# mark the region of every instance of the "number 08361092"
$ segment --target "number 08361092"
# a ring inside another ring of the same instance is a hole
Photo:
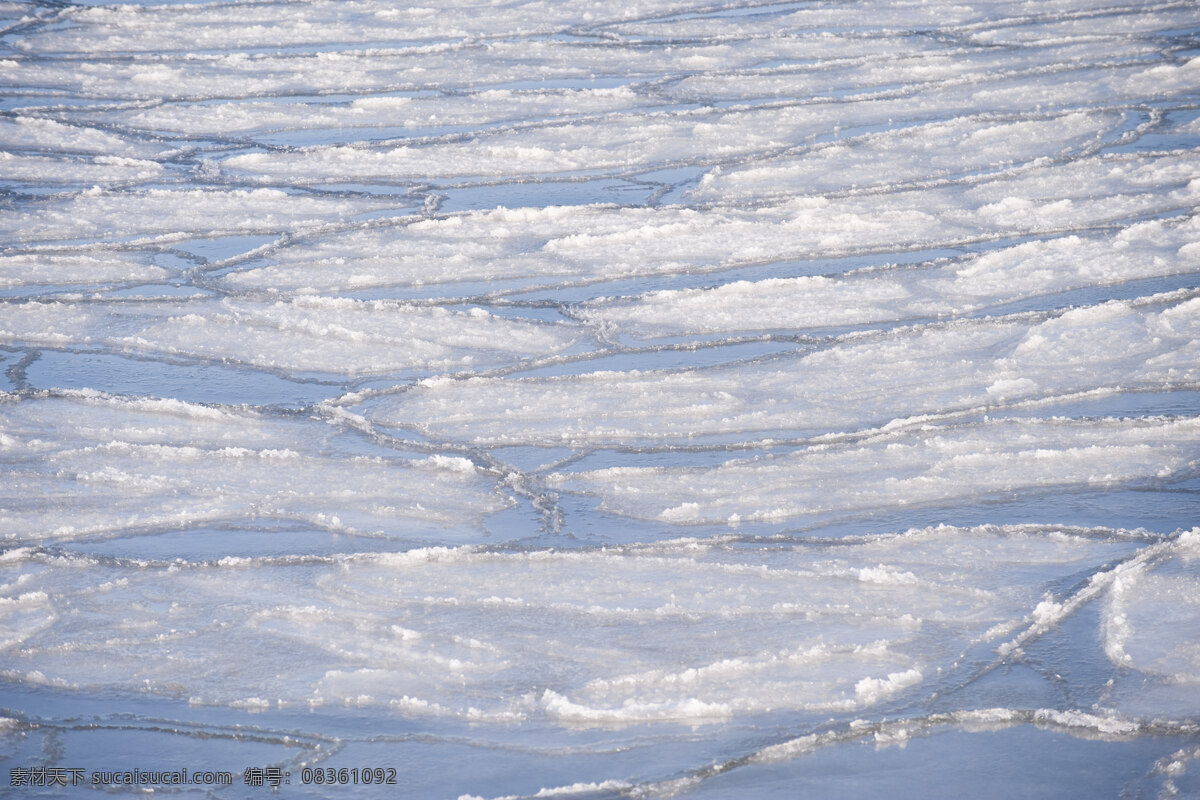
[[[397,770],[393,768],[376,767],[372,768],[352,768],[314,767],[301,770],[301,783],[306,784],[372,784],[395,785]]]

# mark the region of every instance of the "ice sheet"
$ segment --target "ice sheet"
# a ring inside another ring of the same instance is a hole
[[[297,195],[278,189],[231,190],[217,189],[151,189],[126,193],[94,186],[77,194],[33,201],[19,211],[7,214],[0,224],[0,231],[10,243],[32,244],[57,242],[72,243],[80,240],[115,241],[154,236],[179,239],[200,235],[223,235],[280,232],[286,230],[304,231],[354,220],[358,215],[395,207],[395,203]]]
[[[687,159],[733,159],[776,154],[782,141],[805,141],[816,126],[842,126],[848,121],[810,113],[805,107],[786,106],[607,116],[598,121],[581,120],[533,129],[502,130],[476,139],[416,144],[314,147],[294,152],[267,152],[233,156],[219,165],[239,177],[285,177],[317,182],[383,176],[397,180],[507,174],[515,171],[532,176],[570,173],[587,169],[630,169],[672,165]],[[927,130],[907,130],[841,139],[837,144],[816,148],[794,163],[756,165],[701,185],[697,198],[706,201],[780,195],[940,178],[1029,161],[1061,157],[1095,148],[1123,121],[1119,115],[1076,113],[1055,118],[1008,121],[986,117],[931,124]],[[947,155],[930,158],[927,148],[936,148]]]
[[[1197,531],[1200,452],[1199,18],[1194,2],[736,3],[457,0],[425,9],[372,0],[0,4],[0,755],[12,767],[233,769],[233,787],[180,786],[179,797],[243,798],[247,765],[290,771],[289,796],[376,797],[378,786],[304,782],[305,767],[396,767],[398,797],[606,797],[1185,797],[1200,793]]]
[[[1008,421],[953,427],[922,425],[845,444],[814,445],[780,457],[730,460],[711,468],[616,467],[588,472],[549,475],[549,485],[602,496],[606,508],[620,513],[672,523],[776,521],[824,515],[862,514],[915,505],[953,505],[969,498],[994,497],[1042,491],[1168,482],[1190,476],[1200,452],[1200,418],[1165,421]]]
[[[1103,630],[1105,652],[1114,665],[1121,668],[1121,675],[1114,682],[1107,703],[1140,715],[1195,715],[1200,707],[1193,699],[1196,685],[1200,682],[1200,653],[1197,649],[1200,601],[1194,577],[1199,550],[1197,532],[1193,530],[1181,537],[1171,548],[1154,559],[1132,564],[1115,579],[1107,595]]]
[[[218,360],[281,370],[357,375],[419,369],[450,370],[505,365],[512,361],[548,356],[568,348],[580,335],[562,325],[549,325],[502,319],[478,307],[462,312],[390,302],[307,297],[293,301],[260,302],[236,300],[177,302],[9,303],[0,326],[0,341],[56,345],[108,346],[119,351]]]
[[[405,717],[452,716],[485,723],[548,718],[571,726],[675,720],[701,722],[786,709],[858,713],[907,692],[925,693],[969,646],[1000,642],[1037,620],[1027,616],[1054,579],[1127,550],[1124,534],[1017,527],[962,529],[944,527],[869,538],[846,545],[779,545],[747,559],[736,537],[573,552],[500,552],[477,548],[431,548],[392,554],[160,562],[60,556],[34,548],[11,550],[4,557],[8,675],[53,686],[174,694],[199,704],[384,706]],[[254,654],[254,666],[232,659],[197,669],[214,647]],[[165,661],[154,656],[166,646],[176,655]]]
[[[729,206],[700,210],[676,206],[657,208],[567,207],[486,210],[382,228],[312,237],[274,252],[270,263],[230,274],[225,280],[234,288],[333,291],[475,280],[496,281],[526,278],[595,280],[747,267],[792,260],[970,245],[983,241],[1042,234],[1068,233],[1193,207],[1199,187],[1192,157],[1181,153],[1150,158],[1131,156],[1082,158],[1063,165],[1044,165],[968,186],[908,188],[890,193],[882,207],[877,196],[847,197],[812,196],[773,202],[752,210]]]
[[[731,282],[711,289],[656,292],[639,297],[597,302],[582,318],[606,329],[649,338],[726,332],[799,330],[963,315],[1025,299],[1081,288],[1167,275],[1200,271],[1200,227],[1194,217],[1178,222],[1153,221],[1135,224],[1113,234],[1083,237],[1075,235],[1029,242],[956,261],[928,264],[916,269],[874,270],[841,278],[821,276]]]
[[[370,453],[341,442],[336,427],[306,425],[302,420],[265,416],[252,410],[219,408],[170,400],[125,399],[84,390],[16,402],[9,395],[0,406],[0,460],[8,477],[0,494],[0,536],[7,548],[26,543],[58,543],[81,539],[133,535],[193,527],[201,523],[281,519],[300,520],[322,529],[350,534],[427,537],[436,526],[446,534],[477,538],[479,518],[513,503],[499,483],[462,456]]]
[[[165,147],[141,140],[129,138],[90,125],[68,124],[47,118],[16,114],[0,119],[0,143],[7,149],[54,153],[87,154],[114,160],[160,155],[170,151]]]
[[[405,392],[371,403],[367,415],[385,425],[415,425],[428,433],[485,444],[606,445],[658,442],[703,443],[718,435],[776,437],[782,432],[810,435],[915,424],[974,411],[989,411],[1026,401],[1100,390],[1115,392],[1193,384],[1200,376],[1200,351],[1195,347],[1200,301],[1185,294],[1132,302],[1116,301],[1050,315],[1023,315],[896,329],[881,333],[849,334],[825,346],[744,363],[674,371],[597,372],[546,378],[428,378]]]
[[[0,256],[0,287],[95,285],[109,283],[161,283],[172,277],[172,272],[124,252],[115,252],[94,254],[76,254],[29,253],[20,255]]]

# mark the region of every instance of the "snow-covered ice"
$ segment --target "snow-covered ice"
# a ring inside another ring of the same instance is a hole
[[[1200,797],[1200,13],[1193,2],[936,3],[468,1],[404,8],[377,0],[79,4],[0,1],[0,751],[6,766],[111,770],[137,752],[141,770],[230,770],[233,787],[181,786],[181,796],[243,797],[248,766],[290,771],[289,795],[375,797],[379,787],[305,781],[313,767],[394,767],[399,796],[450,798],[589,797]]]

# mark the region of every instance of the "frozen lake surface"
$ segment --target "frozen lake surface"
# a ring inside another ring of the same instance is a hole
[[[126,770],[232,773],[233,785],[152,786],[171,797],[266,797],[274,776],[283,796],[460,798],[1200,797],[1200,11],[1194,2],[732,2],[451,2],[423,8],[372,0],[106,4],[0,1],[0,762],[15,796],[71,796],[87,788],[19,784]]]

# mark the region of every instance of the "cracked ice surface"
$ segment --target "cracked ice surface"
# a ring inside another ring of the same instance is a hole
[[[1200,17],[1193,2],[924,3],[458,2],[403,8],[374,0],[86,4],[0,2],[0,744],[8,763],[104,769],[134,751],[153,769],[283,766],[397,766],[403,795],[427,797],[988,796],[1200,796],[1200,582],[1197,578],[1200,468]],[[305,785],[313,796],[374,796],[374,787]]]
[[[1134,302],[1116,301],[1045,317],[1023,315],[899,329],[880,334],[851,334],[812,352],[801,351],[759,361],[686,370],[611,372],[537,378],[429,378],[395,397],[382,399],[367,415],[385,425],[413,425],[442,437],[491,444],[605,444],[611,446],[649,441],[700,440],[717,435],[844,432],[895,424],[914,418],[925,420],[1091,391],[1193,385],[1200,379],[1200,353],[1197,349],[1200,298],[1151,297]]]
[[[1061,424],[1053,421],[995,422],[943,431],[924,425],[911,432],[878,435],[859,444],[835,446],[818,445],[779,458],[729,461],[714,468],[678,468],[616,467],[578,474],[551,475],[552,484],[598,493],[610,508],[635,516],[647,516],[674,523],[779,519],[832,512],[877,511],[899,505],[945,503],[959,496],[984,497],[997,493],[1019,493],[1090,484],[1106,485],[1169,479],[1189,472],[1200,455],[1200,420],[1192,418],[1162,424],[1080,423]]]
[[[4,605],[21,657],[7,666],[51,684],[75,687],[187,685],[191,702],[227,704],[266,692],[280,703],[311,705],[334,703],[392,707],[412,714],[499,721],[544,718],[582,724],[719,718],[783,708],[843,711],[864,710],[911,686],[970,644],[1002,642],[1029,624],[1024,615],[1040,598],[1042,576],[1127,550],[1130,543],[1088,532],[1015,528],[929,529],[863,539],[847,547],[798,545],[768,548],[749,559],[738,551],[739,538],[685,539],[591,552],[497,553],[470,547],[313,559],[286,557],[190,562],[52,556],[30,548],[10,551],[5,566],[25,570]],[[275,674],[268,684],[234,663],[219,665],[197,682],[195,662],[220,646],[256,651],[262,668]],[[507,687],[533,672],[556,688],[512,694]],[[177,643],[178,658],[164,664],[148,657],[164,635]],[[63,648],[90,653],[90,660],[58,660]],[[981,550],[990,560],[962,566]],[[187,602],[170,602],[182,583]],[[132,615],[120,611],[135,602],[145,607]],[[123,618],[117,631],[105,620],[114,614]]]
[[[416,367],[448,368],[480,364],[505,364],[511,359],[556,353],[567,348],[579,333],[562,326],[499,318],[484,310],[452,311],[437,307],[416,307],[396,302],[307,297],[292,301],[258,302],[232,299],[179,302],[88,303],[34,302],[10,305],[0,339],[29,342],[84,342],[100,344],[116,350],[205,357],[286,370],[360,374]]]
[[[1038,240],[957,261],[911,270],[867,271],[837,280],[822,276],[732,282],[715,288],[653,292],[635,299],[602,300],[584,314],[587,320],[613,330],[629,331],[657,338],[700,333],[762,331],[874,323],[978,313],[989,308],[1067,290],[1195,271],[1200,264],[1200,225],[1192,218],[1173,226],[1159,221],[1137,223],[1111,235],[1082,238],[1076,235]]]
[[[90,392],[72,392],[62,396],[30,399],[7,411],[0,433],[0,450],[7,475],[0,521],[0,535],[8,544],[70,540],[262,518],[300,519],[333,529],[383,531],[410,521],[453,528],[511,503],[497,484],[466,459],[441,455],[393,457],[338,451],[333,433],[239,409],[219,409],[168,400],[124,400]],[[53,505],[34,502],[30,498],[52,499]]]

